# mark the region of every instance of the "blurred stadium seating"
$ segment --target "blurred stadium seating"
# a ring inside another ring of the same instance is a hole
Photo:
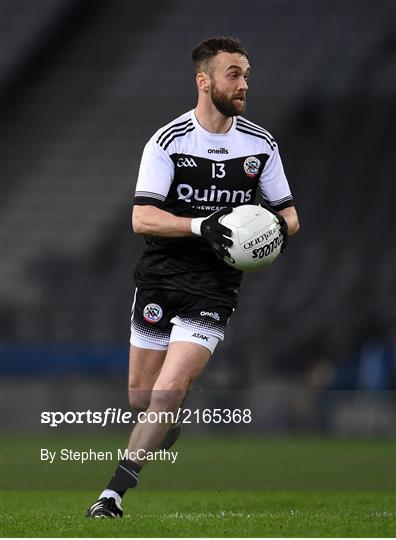
[[[144,2],[67,0],[30,2],[3,0],[0,4],[0,123],[2,195],[0,203],[4,223],[0,321],[3,358],[2,373],[46,372],[58,349],[63,370],[86,371],[93,357],[85,347],[113,346],[107,365],[117,370],[129,337],[129,313],[133,287],[132,271],[144,243],[130,232],[131,203],[141,152],[146,140],[160,126],[195,105],[195,91],[189,51],[200,40],[215,34],[237,35],[249,50],[253,67],[247,117],[269,129],[277,139],[301,218],[302,232],[291,241],[285,256],[266,272],[245,277],[239,310],[232,320],[225,344],[218,350],[219,361],[212,371],[213,380],[244,387],[267,374],[304,375],[326,358],[336,373],[346,359],[360,354],[371,338],[364,330],[375,325],[382,344],[390,349],[385,388],[394,384],[395,302],[396,275],[394,215],[396,154],[395,4],[389,1],[299,2],[292,0],[208,2],[174,0],[166,3],[150,0]],[[78,362],[65,363],[63,346],[79,344]],[[34,363],[27,352],[29,346],[40,347],[42,360],[49,349],[48,362]],[[359,385],[357,374],[350,386]]]

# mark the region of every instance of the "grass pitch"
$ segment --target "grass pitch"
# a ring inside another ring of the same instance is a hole
[[[392,537],[396,534],[395,513],[395,500],[391,494],[376,493],[270,492],[137,492],[126,495],[124,506],[124,517],[120,520],[94,520],[83,517],[82,512],[97,496],[97,492],[11,492],[6,495],[2,520],[3,535],[11,537],[212,537],[283,537],[338,537]]]
[[[143,472],[140,486],[126,495],[123,503],[124,517],[120,520],[92,520],[84,517],[85,510],[93,502],[113,471],[115,463],[40,463],[38,457],[40,448],[106,449],[120,447],[124,437],[61,436],[32,439],[6,438],[3,461],[1,530],[4,536],[13,537],[256,537],[338,537],[392,537],[396,535],[395,462],[393,441],[318,438],[270,439],[259,437],[184,438],[173,447],[181,454],[175,463],[152,463]]]

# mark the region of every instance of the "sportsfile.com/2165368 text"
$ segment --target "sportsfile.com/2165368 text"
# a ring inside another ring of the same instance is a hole
[[[40,420],[41,424],[46,424],[50,427],[58,427],[63,424],[96,424],[102,427],[111,424],[162,423],[174,424],[179,422],[185,424],[197,423],[198,424],[248,424],[252,422],[252,411],[248,408],[243,409],[237,408],[233,409],[227,408],[212,408],[198,409],[179,408],[176,412],[164,411],[140,411],[135,419],[133,413],[129,411],[124,411],[118,408],[108,408],[103,411],[93,411],[89,409],[85,411],[42,411]]]

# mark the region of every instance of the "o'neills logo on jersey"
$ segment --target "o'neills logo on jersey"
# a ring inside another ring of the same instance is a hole
[[[244,190],[237,190],[217,189],[217,186],[213,185],[208,189],[194,189],[190,184],[179,184],[177,188],[178,199],[189,203],[193,201],[208,202],[238,203],[242,204],[250,201],[252,197],[252,189]]]
[[[144,307],[143,314],[144,319],[148,322],[151,323],[155,323],[159,321],[162,317],[163,313],[162,309],[159,305],[154,303],[150,303]]]
[[[211,149],[213,148],[208,149],[208,153],[211,154],[228,154],[229,152],[227,148],[221,147],[223,148],[215,149]]]
[[[246,174],[249,178],[253,178],[258,174],[261,163],[259,159],[254,156],[249,156],[251,157],[246,158],[244,162],[244,170]]]

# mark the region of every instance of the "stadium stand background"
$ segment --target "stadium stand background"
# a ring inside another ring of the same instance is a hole
[[[190,61],[191,48],[201,39],[218,34],[238,36],[249,51],[253,68],[246,117],[266,127],[276,137],[301,218],[302,232],[291,241],[284,257],[269,269],[245,278],[239,308],[230,325],[225,343],[221,345],[199,385],[215,390],[248,389],[252,401],[267,399],[269,410],[286,411],[273,425],[291,427],[290,408],[284,401],[268,399],[272,387],[302,402],[308,393],[331,390],[379,391],[388,400],[395,381],[396,302],[395,233],[394,219],[396,147],[396,9],[393,1],[188,1],[170,1],[4,0],[0,1],[0,76],[1,212],[5,232],[2,236],[1,329],[2,376],[6,387],[42,395],[58,384],[65,404],[83,388],[86,396],[96,395],[98,387],[107,397],[124,393],[129,333],[129,315],[133,290],[132,271],[144,243],[130,229],[131,202],[143,145],[157,128],[196,104],[195,88]]]

